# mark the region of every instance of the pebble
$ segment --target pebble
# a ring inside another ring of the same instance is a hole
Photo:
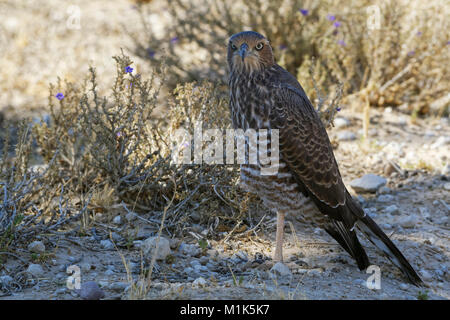
[[[120,292],[125,291],[128,286],[128,283],[124,282],[114,282],[109,285],[109,289],[114,291],[118,291]]]
[[[337,134],[337,139],[341,141],[353,141],[357,139],[356,135],[352,132],[348,131],[342,131]]]
[[[270,270],[270,272],[278,275],[283,277],[292,275],[291,271],[290,270],[286,265],[281,262],[277,262]]]
[[[444,189],[450,191],[450,182],[448,182],[444,184]]]
[[[414,228],[416,225],[418,221],[417,217],[415,215],[412,215],[404,217],[399,220],[399,225],[404,228]]]
[[[34,276],[38,277],[43,275],[44,273],[44,271],[41,265],[37,264],[30,264],[27,269],[26,271]]]
[[[394,196],[387,194],[380,194],[382,195],[378,196],[377,201],[380,202],[391,202],[395,199]]]
[[[406,290],[409,288],[409,285],[405,283],[401,283],[399,287],[401,288],[399,289]]]
[[[30,243],[27,248],[28,248],[29,251],[35,253],[44,253],[46,249],[44,243],[41,241],[34,241]]]
[[[128,213],[125,217],[125,219],[129,222],[131,222],[137,219],[137,217],[136,213],[132,212]]]
[[[395,215],[399,213],[399,208],[395,205],[391,205],[387,207],[384,210],[385,213]]]
[[[113,222],[114,224],[119,225],[122,223],[121,216],[119,215],[115,217],[114,216]]]
[[[432,281],[433,279],[432,275],[426,270],[425,269],[421,269],[419,272],[421,276],[424,281]]]
[[[387,183],[387,180],[383,177],[373,174],[367,174],[362,177],[354,180],[350,182],[350,186],[357,192],[376,192],[376,191]]]
[[[81,298],[85,300],[99,300],[105,297],[105,293],[104,292],[98,285],[95,281],[89,281],[81,284],[81,288],[77,291]]]
[[[190,274],[195,270],[191,267],[188,267],[184,269],[184,273],[189,274]]]
[[[12,277],[8,275],[3,275],[5,276],[0,276],[0,284],[3,286],[8,286],[13,280],[13,278]]]
[[[104,249],[110,250],[114,248],[114,244],[109,240],[102,240],[101,239],[100,244]]]
[[[164,260],[170,254],[171,254],[170,244],[169,240],[164,237],[160,237],[159,239],[159,243],[158,250],[156,257],[157,260]],[[142,246],[142,250],[145,256],[149,256],[153,255],[153,252],[156,248],[158,236],[154,236],[147,239],[143,241]]]
[[[450,136],[440,136],[434,143],[430,145],[431,150],[432,149],[436,149],[440,147],[442,147],[446,145],[450,144]]]
[[[183,242],[182,242],[179,247],[178,250],[181,254],[188,256],[197,256],[201,251],[201,249],[197,246],[193,244],[187,244]]]
[[[203,287],[206,286],[207,282],[203,277],[200,277],[196,279],[193,282],[193,286],[199,287]]]
[[[341,128],[349,126],[351,124],[349,120],[343,117],[336,117],[334,120],[334,124],[336,128]]]
[[[391,193],[392,190],[388,187],[385,186],[381,187],[378,191],[379,194],[387,194]]]

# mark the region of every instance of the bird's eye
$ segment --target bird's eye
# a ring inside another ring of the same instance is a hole
[[[255,49],[259,51],[260,50],[262,49],[264,45],[262,44],[264,43],[259,42],[261,43],[258,43],[255,47]]]
[[[237,48],[232,42],[231,45],[232,50],[237,50]]]

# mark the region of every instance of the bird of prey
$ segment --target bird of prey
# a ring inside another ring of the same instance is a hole
[[[275,62],[271,46],[267,38],[256,32],[244,31],[230,37],[228,45],[227,59],[230,73],[229,82],[231,116],[234,129],[253,129],[257,130],[264,129],[270,132],[277,128],[279,137],[279,163],[278,172],[273,175],[261,175],[261,162],[254,164],[247,162],[241,165],[241,183],[245,189],[258,195],[269,209],[277,212],[276,244],[274,260],[283,261],[282,251],[285,215],[299,216],[312,225],[322,228],[338,242],[355,260],[360,270],[364,270],[370,265],[368,257],[355,232],[359,230],[403,272],[411,283],[420,286],[422,281],[413,268],[399,250],[380,228],[362,209],[349,193],[344,184],[326,130],[313,106],[296,78]]]

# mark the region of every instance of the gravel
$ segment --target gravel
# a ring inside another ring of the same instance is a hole
[[[372,193],[376,192],[376,191],[387,183],[387,180],[383,177],[373,174],[366,174],[360,178],[353,180],[350,182],[350,186],[357,192],[372,192]]]

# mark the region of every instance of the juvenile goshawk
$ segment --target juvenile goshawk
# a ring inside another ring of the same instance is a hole
[[[268,40],[259,33],[247,31],[233,35],[229,40],[227,57],[230,73],[229,82],[231,115],[234,128],[243,130],[278,129],[279,139],[279,163],[278,172],[273,175],[261,175],[261,163],[252,164],[248,163],[241,165],[241,182],[246,190],[257,194],[269,209],[277,212],[277,223],[275,260],[282,261],[282,251],[285,215],[289,214],[301,217],[310,224],[324,229],[353,257],[361,271],[370,265],[365,251],[358,240],[356,233],[357,228],[398,267],[414,285],[419,285],[423,282],[403,255],[374,221],[366,215],[360,206],[348,192],[342,180],[326,130],[314,108],[296,78],[275,63],[272,49]]]

